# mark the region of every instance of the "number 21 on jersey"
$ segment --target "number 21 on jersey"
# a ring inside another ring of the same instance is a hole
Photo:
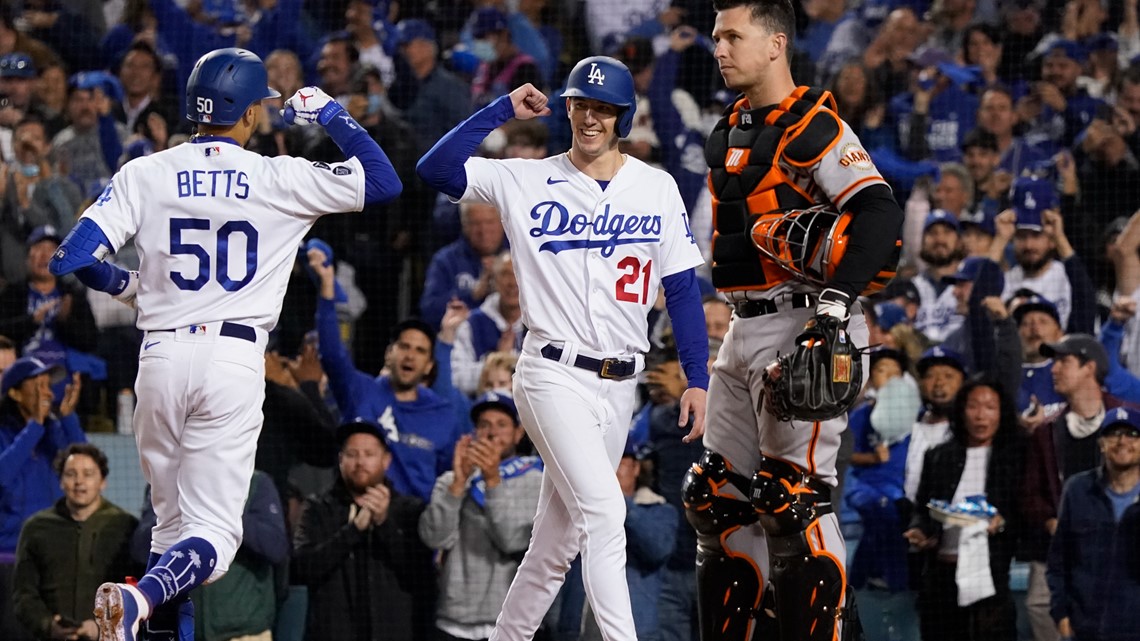
[[[615,296],[618,301],[646,304],[648,300],[649,286],[653,261],[649,259],[643,264],[636,256],[627,256],[618,262],[617,266],[624,272],[615,284]]]
[[[224,290],[232,292],[240,290],[254,278],[257,268],[258,231],[246,220],[234,220],[224,223],[214,234],[214,254],[217,258],[214,277]],[[211,254],[200,244],[182,241],[183,231],[197,230],[210,231],[211,220],[198,218],[171,218],[170,223],[170,252],[171,256],[188,255],[198,258],[199,269],[196,276],[191,277],[171,270],[170,278],[179,289],[198,292],[210,280],[211,264]],[[229,271],[231,259],[231,239],[236,233],[244,236],[246,249],[244,274],[238,281],[231,278]]]

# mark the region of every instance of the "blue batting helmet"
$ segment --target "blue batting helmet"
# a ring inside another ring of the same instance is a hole
[[[225,48],[215,50],[201,57],[194,66],[187,83],[185,114],[188,119],[201,124],[222,125],[232,125],[237,123],[251,104],[267,98],[279,97],[280,93],[268,87],[267,71],[261,59],[250,51],[238,48]]]
[[[568,76],[566,88],[561,95],[565,98],[588,98],[615,105],[622,108],[618,118],[617,132],[622,139],[630,133],[636,108],[636,100],[633,77],[626,65],[616,59],[605,56],[592,56],[584,59],[577,63]]]

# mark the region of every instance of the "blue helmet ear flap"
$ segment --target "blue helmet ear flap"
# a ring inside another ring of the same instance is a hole
[[[625,108],[619,116],[617,126],[617,132],[620,138],[626,138],[630,134],[633,124],[634,117],[636,109],[636,104],[627,108]]]

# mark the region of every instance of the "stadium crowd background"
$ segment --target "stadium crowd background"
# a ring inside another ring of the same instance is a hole
[[[485,575],[415,573],[378,558],[359,562],[369,579],[347,578],[332,596],[322,578],[345,562],[313,552],[322,542],[299,536],[306,497],[329,496],[346,433],[365,386],[338,400],[322,367],[369,380],[383,369],[397,392],[385,411],[366,417],[394,448],[396,464],[427,444],[436,465],[423,479],[404,473],[404,493],[435,504],[435,476],[452,471],[456,442],[472,429],[471,402],[485,392],[507,389],[524,329],[498,214],[486,206],[460,209],[417,179],[414,163],[446,132],[481,106],[527,81],[556,96],[569,67],[586,54],[612,54],[630,66],[639,93],[635,124],[622,149],[668,170],[678,182],[702,251],[708,258],[712,224],[702,141],[734,96],[722,87],[709,39],[715,14],[708,0],[5,0],[0,6],[0,359],[0,370],[26,355],[80,374],[81,392],[59,379],[52,386],[61,421],[72,415],[103,450],[67,450],[113,473],[106,495],[127,512],[94,526],[75,522],[73,492],[62,503],[55,478],[31,475],[67,445],[20,441],[24,424],[9,398],[0,425],[0,636],[6,639],[82,636],[95,584],[138,569],[126,556],[87,564],[82,539],[52,564],[35,557],[35,535],[23,522],[45,507],[100,541],[113,529],[138,560],[148,547],[145,492],[126,432],[140,338],[130,309],[47,272],[47,261],[80,213],[99,197],[119,165],[184,142],[192,130],[182,115],[185,79],[198,56],[221,46],[247,47],[266,60],[271,84],[285,97],[311,83],[336,97],[382,144],[404,182],[404,194],[391,205],[321,219],[310,234],[335,254],[337,293],[322,305],[322,283],[302,248],[267,359],[265,421],[246,527],[245,572],[199,596],[199,639],[223,640],[272,631],[280,638],[444,638],[485,629],[453,617],[480,610],[480,596],[500,593],[523,549],[464,549],[489,564]],[[848,578],[857,589],[868,639],[934,639],[960,620],[979,620],[1016,602],[1020,638],[1058,639],[1045,576],[1064,479],[1103,463],[1090,427],[1108,413],[1140,404],[1140,330],[1136,316],[1140,268],[1140,25],[1134,0],[797,0],[796,82],[827,86],[907,212],[901,273],[887,290],[863,302],[877,344],[865,402],[853,413],[846,441],[842,520],[850,538]],[[702,450],[673,427],[683,383],[662,302],[654,313],[643,406],[632,429],[623,485],[630,497],[630,577],[640,637],[694,640],[694,538],[680,506],[680,478]],[[955,394],[976,372],[1002,379],[1019,418],[1001,429],[1014,445],[994,448],[1010,485],[994,489],[983,468],[961,485],[989,491],[1008,526],[984,549],[946,542],[926,556],[902,536],[929,515],[918,498],[924,451],[954,436]],[[556,100],[553,115],[541,121],[512,122],[488,138],[479,153],[495,158],[537,158],[566,151],[571,137]],[[1135,506],[1125,519],[1071,545],[1132,541],[1086,558],[1118,560],[1102,577],[1125,603],[1140,603]],[[342,158],[321,128],[288,127],[271,99],[251,148],[328,163]],[[961,570],[968,554],[988,556],[995,594],[962,606],[924,581],[937,567]],[[593,638],[573,577],[541,633],[550,639]],[[710,353],[714,359],[731,314],[706,282]],[[424,520],[419,535],[377,544],[414,546],[431,563]],[[525,491],[509,510],[524,529],[535,505]],[[112,260],[137,269],[137,256],[126,246]],[[959,638],[1003,638],[979,625]],[[331,343],[344,342],[346,358],[331,363]]]

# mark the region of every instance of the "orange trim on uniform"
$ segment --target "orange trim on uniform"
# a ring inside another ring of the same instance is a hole
[[[860,186],[872,182],[880,182],[886,185],[886,181],[881,176],[868,176],[852,183],[841,192],[835,201],[837,205],[845,199],[847,195]]]
[[[725,164],[725,169],[728,173],[738,175],[742,173],[745,168],[749,163],[751,148],[731,147],[726,151]]]
[[[815,474],[815,444],[820,442],[820,421],[812,421],[812,439],[807,441],[807,473],[811,474]]]
[[[826,548],[826,543],[818,517],[809,525],[808,530],[805,534],[811,533],[815,536],[805,536],[813,556],[830,558],[836,565],[839,570],[841,583],[839,608],[845,607],[846,591],[847,583],[846,579],[845,564],[834,554]],[[838,641],[840,624],[837,611],[833,630],[832,641]]]
[[[759,588],[751,608],[754,612],[758,607],[761,601],[765,588],[765,580],[761,571],[755,560],[745,553],[735,552],[726,545],[728,536],[740,529],[742,526],[736,525],[723,532],[719,537],[721,548],[727,556],[745,560],[754,570],[758,579]],[[755,624],[755,619],[750,623],[745,638],[750,640]],[[727,629],[728,621],[726,618],[725,626],[722,630],[722,632]],[[727,603],[729,595],[726,590],[725,598]]]
[[[839,125],[840,135],[835,137],[826,147],[822,152],[812,159],[806,162],[800,163],[795,162],[788,158],[784,158],[785,161],[794,166],[801,167],[806,167],[811,166],[817,163],[829,152],[835,147],[842,138],[842,134],[844,126],[836,114],[829,111],[817,110],[835,119]]]

